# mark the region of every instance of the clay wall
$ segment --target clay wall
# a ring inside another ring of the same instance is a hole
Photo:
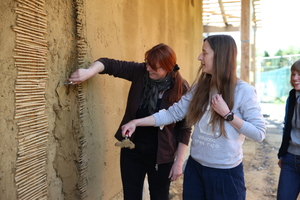
[[[46,23],[46,33],[42,36],[46,42],[47,50],[45,68],[47,77],[40,79],[45,82],[43,98],[45,102],[42,113],[47,118],[47,137],[43,140],[46,162],[38,162],[44,172],[45,194],[37,192],[36,196],[59,200],[66,199],[118,199],[122,192],[119,168],[119,148],[114,146],[115,142],[114,134],[118,127],[125,109],[127,94],[130,83],[107,75],[96,75],[79,86],[66,86],[62,84],[77,68],[82,66],[86,67],[92,62],[100,57],[108,57],[122,60],[142,62],[146,50],[159,43],[166,43],[176,51],[181,73],[191,84],[199,66],[198,56],[201,50],[202,32],[202,1],[192,0],[91,0],[86,1],[58,0],[51,0],[38,5],[44,11]],[[17,54],[15,50],[17,42],[15,29],[17,16],[16,10],[24,2],[44,2],[40,0],[17,1],[3,0],[0,9],[0,64],[1,68],[0,79],[1,83],[0,92],[0,189],[0,199],[18,199],[22,191],[28,192],[33,187],[29,186],[22,188],[20,182],[27,180],[27,174],[22,172],[16,181],[16,175],[21,167],[30,168],[31,162],[26,165],[17,164],[22,150],[20,146],[20,121],[27,120],[26,116],[20,119],[16,118],[17,109],[16,98],[16,87],[19,69],[15,64]],[[81,51],[78,45],[79,38],[84,40],[84,49],[81,63],[77,62]],[[81,23],[81,33],[77,31]],[[41,116],[40,111],[36,116]]]

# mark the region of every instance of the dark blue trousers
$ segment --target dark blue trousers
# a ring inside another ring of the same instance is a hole
[[[229,169],[223,169],[211,168],[203,166],[197,162],[191,157],[189,157],[184,173],[183,194],[183,200],[245,200],[246,196],[246,189],[244,179],[244,174],[243,167],[242,163],[236,167]]]
[[[300,190],[300,156],[293,155],[293,154],[288,153],[282,158],[282,163],[279,180],[277,194],[277,200],[296,200],[299,194]]]

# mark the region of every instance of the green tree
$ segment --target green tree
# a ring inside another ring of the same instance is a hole
[[[266,51],[264,51],[264,53],[263,57],[270,57],[269,53]]]

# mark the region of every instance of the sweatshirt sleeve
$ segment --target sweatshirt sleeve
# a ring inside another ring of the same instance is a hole
[[[235,109],[239,109],[241,116],[242,114],[241,118],[245,121],[244,122],[242,126],[238,131],[242,134],[249,138],[259,142],[263,141],[265,137],[266,133],[266,127],[265,120],[262,115],[261,110],[260,104],[254,87],[246,83],[243,83],[241,87],[241,84],[237,89],[236,93],[237,99],[236,97],[235,102],[240,102],[238,103],[239,107]]]
[[[189,91],[189,92],[182,96],[180,100],[176,103],[175,103],[166,110],[165,109],[161,110],[153,115],[155,119],[155,126],[157,127],[170,124],[173,123],[175,123],[184,119],[187,113],[188,109],[192,96],[192,90]]]

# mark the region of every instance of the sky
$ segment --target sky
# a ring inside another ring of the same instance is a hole
[[[261,0],[261,6],[262,28],[257,30],[256,45],[258,52],[268,51],[270,55],[274,55],[279,49],[288,49],[289,47],[293,47],[298,50],[300,47],[300,16],[299,12],[300,8],[300,0]]]

